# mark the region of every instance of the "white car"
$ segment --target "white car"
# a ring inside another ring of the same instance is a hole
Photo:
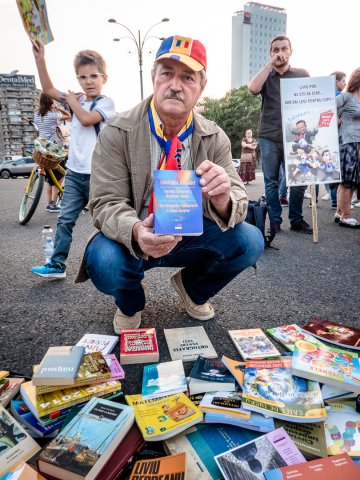
[[[19,176],[28,177],[33,169],[37,165],[31,157],[23,157],[16,160],[9,160],[4,162],[0,164],[0,177],[5,179],[12,178],[16,178]]]

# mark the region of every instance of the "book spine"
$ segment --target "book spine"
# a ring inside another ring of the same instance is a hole
[[[84,386],[91,385],[103,382],[112,379],[112,374],[110,371],[109,373],[100,374],[96,378],[90,379],[85,378],[83,379],[77,379],[74,384],[69,387],[74,388],[80,386]],[[64,389],[64,385],[58,385],[54,386],[46,385],[41,386],[35,386],[36,395],[58,391]],[[70,386],[65,386],[68,387]]]

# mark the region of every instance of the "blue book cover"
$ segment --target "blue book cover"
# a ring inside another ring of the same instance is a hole
[[[142,388],[142,396],[147,399],[165,396],[180,392],[187,392],[187,384],[182,360],[178,360],[174,361],[166,362],[144,366]]]
[[[160,234],[183,235],[193,236],[202,235],[203,229],[202,193],[200,183],[200,177],[196,174],[194,170],[154,170],[154,234]]]
[[[35,434],[40,437],[44,436],[49,435],[59,429],[62,425],[64,420],[59,420],[51,425],[49,426],[43,426],[39,421],[32,413],[27,406],[22,400],[11,400],[11,412],[16,419],[21,423],[25,425],[30,430]]]

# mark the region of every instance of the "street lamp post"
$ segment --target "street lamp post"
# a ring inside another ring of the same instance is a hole
[[[119,38],[114,38],[113,41],[119,41],[123,38],[127,38],[133,41],[136,47],[138,56],[140,82],[141,100],[143,100],[143,69],[142,71],[143,63],[143,51],[146,40],[151,37],[147,36],[151,30],[156,26],[162,23],[170,21],[168,18],[164,18],[159,22],[156,23],[149,28],[141,40],[141,33],[138,29],[138,38],[136,38],[133,32],[125,25],[116,21],[117,20],[112,18],[108,20],[108,22],[117,24],[125,28],[131,35]],[[161,40],[164,38],[155,37]]]

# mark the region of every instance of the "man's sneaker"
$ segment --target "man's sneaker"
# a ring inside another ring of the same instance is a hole
[[[189,316],[197,320],[203,320],[203,321],[212,319],[214,316],[214,310],[209,301],[202,305],[198,305],[194,303],[188,295],[185,289],[182,281],[181,270],[180,270],[171,276],[171,284],[182,300],[184,302],[185,308]]]
[[[279,201],[280,201],[280,205],[283,207],[288,207],[289,205],[289,201],[285,198],[280,198]]]
[[[61,210],[60,206],[54,204],[50,204],[46,209],[48,212],[53,213],[59,213]]]
[[[331,194],[329,193],[327,193],[320,199],[326,201],[331,200]]]
[[[311,234],[313,233],[313,229],[306,221],[302,220],[302,221],[294,223],[291,223],[290,230],[294,231],[303,232],[301,233]]]
[[[66,276],[65,267],[61,267],[59,264],[49,263],[43,266],[36,266],[31,269],[32,273],[36,274],[43,277],[52,278],[65,278]]]
[[[122,329],[136,329],[140,327],[141,321],[141,311],[137,312],[132,316],[127,316],[118,308],[115,314],[113,321],[113,325],[115,334],[120,334]]]

